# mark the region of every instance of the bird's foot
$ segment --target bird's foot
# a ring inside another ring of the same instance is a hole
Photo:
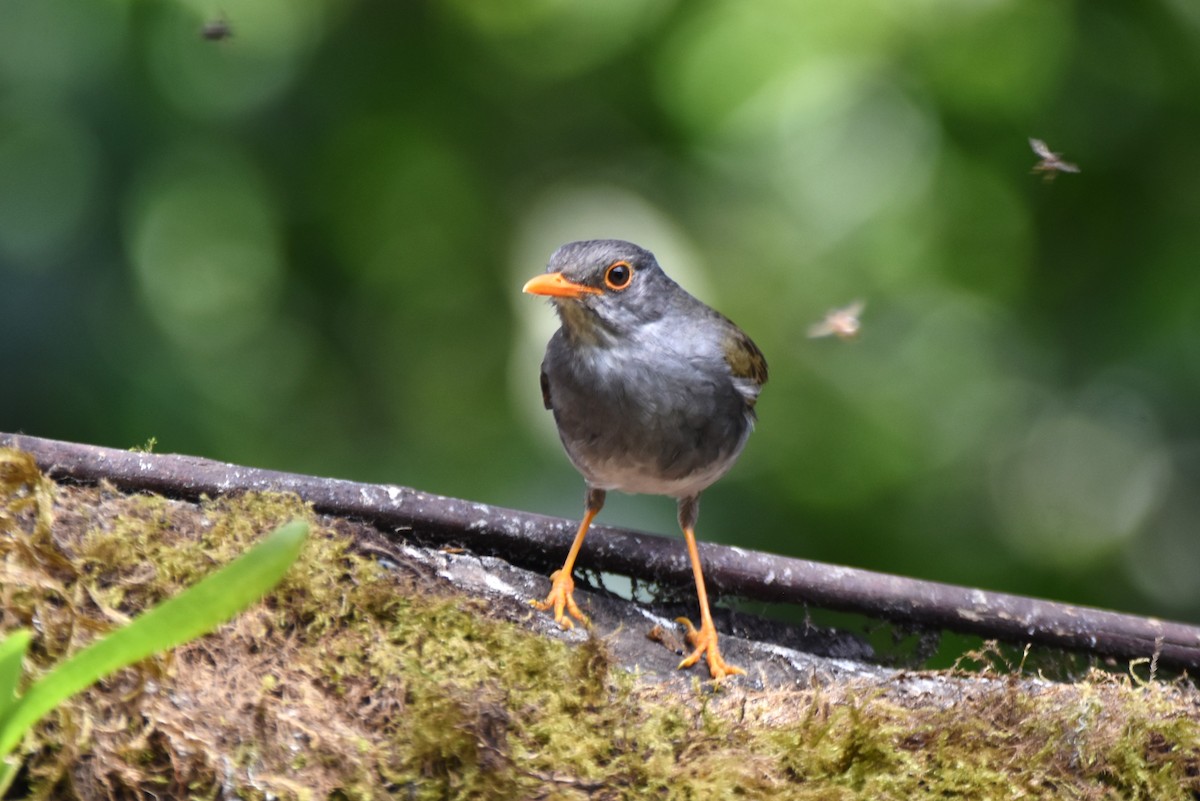
[[[733,675],[745,675],[745,670],[726,663],[719,652],[717,631],[709,619],[702,622],[702,627],[698,631],[688,618],[680,617],[675,621],[685,626],[687,642],[696,649],[679,663],[678,669],[690,667],[696,664],[702,655],[706,657],[712,679],[719,681]]]
[[[551,574],[552,587],[550,592],[544,601],[530,600],[531,605],[542,611],[553,610],[555,620],[564,630],[573,628],[572,616],[586,626],[590,625],[588,618],[580,609],[573,598],[574,581],[570,574],[560,570]]]

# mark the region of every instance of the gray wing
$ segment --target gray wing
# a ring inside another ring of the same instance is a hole
[[[543,401],[545,409],[552,410],[549,380],[543,364],[540,373],[540,384]]]

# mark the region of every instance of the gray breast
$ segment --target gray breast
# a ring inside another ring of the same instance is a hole
[[[568,349],[561,330],[550,341],[542,367],[549,388],[549,401],[565,448],[571,460],[593,487],[682,497],[699,493],[730,469],[752,427],[745,399],[738,391],[723,360],[702,352],[681,353],[641,348],[634,343],[618,347],[586,345]]]

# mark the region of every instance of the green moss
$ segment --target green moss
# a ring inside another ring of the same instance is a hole
[[[701,683],[650,684],[616,667],[603,638],[570,648],[503,619],[485,602],[458,594],[425,568],[386,570],[353,549],[365,526],[317,517],[290,495],[250,495],[192,504],[98,488],[55,487],[17,454],[0,454],[0,579],[5,629],[36,622],[35,674],[121,621],[211,572],[284,520],[308,516],[316,530],[295,569],[265,601],[216,632],[165,657],[122,672],[52,714],[23,745],[32,797],[278,798],[813,799],[1076,798],[1191,799],[1200,788],[1200,695],[1187,683],[1162,684],[1096,673],[1077,683],[1052,684],[1003,675],[994,668],[920,675],[935,690],[914,695],[889,682],[756,691],[733,683],[715,693]]]

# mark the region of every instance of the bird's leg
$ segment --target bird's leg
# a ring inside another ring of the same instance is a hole
[[[591,523],[603,506],[606,495],[606,491],[589,487],[585,503],[585,513],[563,567],[551,575],[552,586],[550,592],[544,601],[531,600],[531,604],[536,608],[543,611],[553,609],[555,621],[564,629],[572,628],[573,624],[570,618],[574,617],[586,625],[590,624],[588,618],[579,608],[573,598],[574,582],[572,576],[574,564]]]
[[[696,629],[688,618],[682,617],[675,621],[685,626],[687,640],[695,649],[678,664],[679,669],[690,667],[698,662],[701,656],[706,657],[711,677],[718,681],[734,674],[744,675],[745,671],[724,661],[718,648],[718,636],[711,616],[694,529],[698,511],[698,497],[679,499],[679,522],[684,533],[696,585],[701,617],[700,629]]]

